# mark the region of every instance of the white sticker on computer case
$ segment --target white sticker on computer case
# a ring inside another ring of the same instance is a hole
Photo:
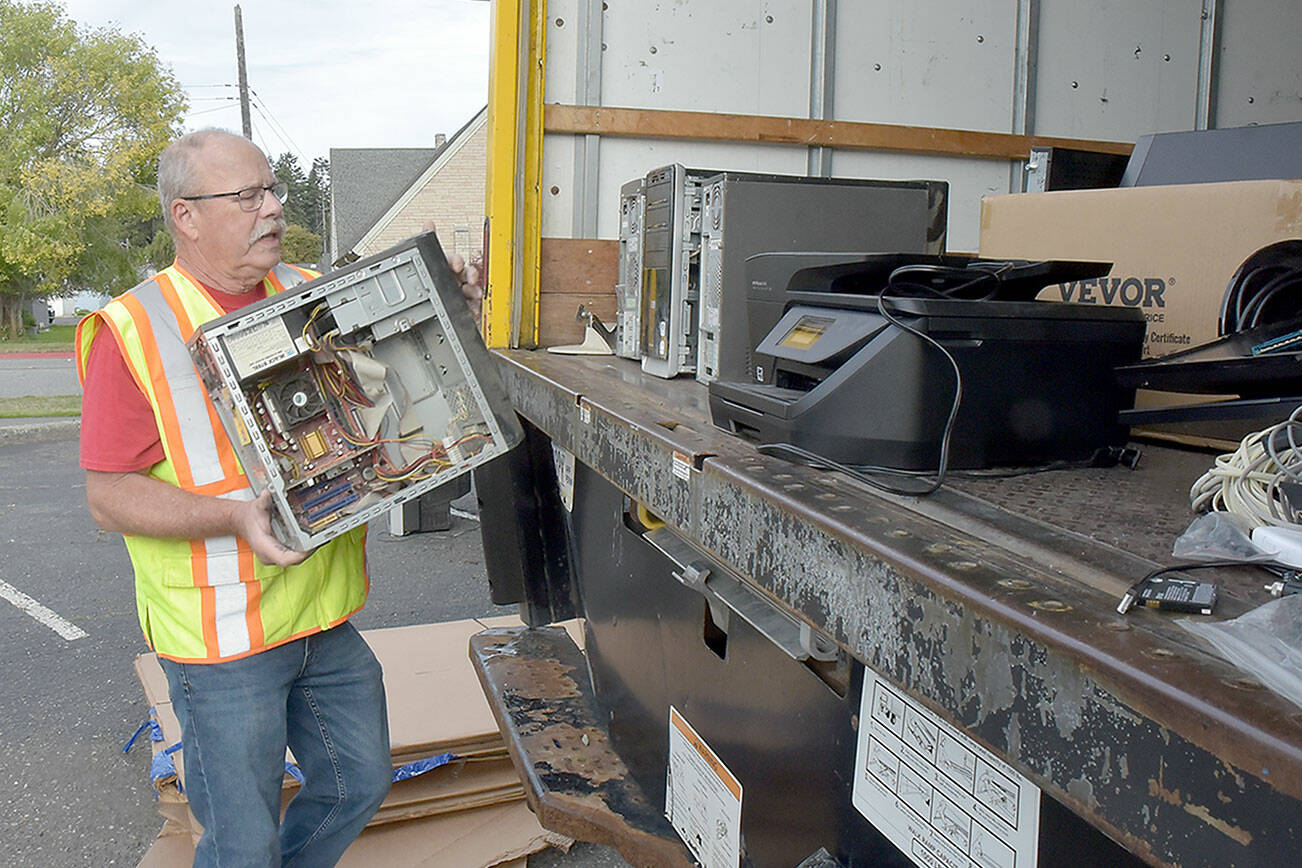
[[[1040,792],[1036,786],[989,751],[869,670],[865,670],[852,798],[854,806],[916,864],[928,868],[1033,868],[1037,863]]]

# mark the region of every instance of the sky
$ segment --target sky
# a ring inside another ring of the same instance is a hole
[[[328,157],[329,148],[384,147],[433,147],[436,133],[453,134],[487,103],[490,3],[477,0],[247,0],[241,3],[248,84],[253,94],[251,112],[253,140],[274,158],[287,151],[294,153],[305,171],[315,157]],[[186,131],[210,126],[241,132],[233,2],[154,3],[137,0],[63,0],[69,18],[86,27],[112,26],[149,44],[186,91],[190,107],[184,122]]]

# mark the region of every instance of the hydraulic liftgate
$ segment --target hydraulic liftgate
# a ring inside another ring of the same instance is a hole
[[[665,819],[666,796],[682,801],[685,781],[704,793],[688,813],[709,815],[720,844],[692,841],[702,864],[795,865],[821,847],[840,865],[892,864],[901,846],[917,864],[1012,865],[1121,864],[1279,866],[1297,857],[1302,816],[1302,713],[1236,668],[1207,653],[1164,612],[1115,613],[1117,599],[1134,580],[1168,558],[1170,543],[1190,518],[1184,492],[1211,457],[1149,446],[1139,469],[1089,469],[1008,479],[960,479],[925,500],[884,495],[843,476],[777,461],[710,427],[703,386],[644,377],[632,361],[499,351],[507,390],[531,431],[531,444],[518,452],[533,469],[528,528],[484,514],[490,577],[497,602],[522,601],[535,626],[578,613],[588,619],[586,656],[552,630],[480,634],[471,646],[487,691],[528,782],[530,803],[549,827],[617,846],[634,865],[691,864],[679,838],[695,834],[682,818]],[[1222,595],[1216,618],[1231,618],[1266,600],[1259,577],[1248,571],[1217,576]],[[518,547],[535,566],[527,586],[502,589],[501,552]],[[481,478],[481,501],[504,492]]]

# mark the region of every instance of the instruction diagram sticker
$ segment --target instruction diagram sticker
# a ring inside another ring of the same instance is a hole
[[[865,670],[852,799],[854,806],[916,864],[925,868],[1033,868],[1037,863],[1040,789],[989,751],[870,671]]]
[[[673,706],[669,710],[669,752],[666,794],[666,816],[703,868],[738,868],[740,861],[740,832],[742,791],[741,784]]]

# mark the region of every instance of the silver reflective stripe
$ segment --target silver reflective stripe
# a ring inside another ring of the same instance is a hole
[[[240,582],[237,541],[235,536],[210,537],[204,540],[208,570],[208,583],[214,586]]]
[[[214,586],[215,613],[218,654],[223,658],[244,653],[252,649],[247,626],[247,591],[245,583],[238,583]]]
[[[205,391],[181,334],[180,325],[157,282],[151,281],[135,290],[134,294],[147,314],[154,336],[155,345],[168,384],[182,442],[181,446],[190,468],[191,482],[194,486],[203,486],[223,480],[225,476],[220,461],[215,433],[209,419]]]
[[[223,658],[244,653],[252,649],[247,623],[247,590],[239,571],[239,552],[236,537],[230,535],[205,539],[205,545],[209,584],[213,587],[215,624],[219,656]],[[219,495],[224,500],[250,501],[254,499],[253,491],[248,487]]]

